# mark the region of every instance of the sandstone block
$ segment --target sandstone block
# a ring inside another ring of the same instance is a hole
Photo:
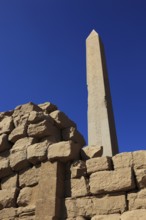
[[[17,188],[18,186],[18,175],[16,174],[14,174],[8,177],[3,178],[1,182],[1,186],[2,190],[5,189]]]
[[[35,164],[39,163],[47,159],[47,150],[49,146],[49,143],[46,141],[38,143],[37,143],[29,146],[27,149],[27,158],[30,163]]]
[[[50,121],[46,120],[45,120],[43,121],[42,121],[36,124],[30,124],[28,127],[28,131],[27,129],[28,136],[33,137],[39,138],[43,138],[47,136],[56,136],[54,137],[58,136],[57,137],[59,136],[60,138],[60,132]]]
[[[57,106],[56,106],[53,104],[49,102],[46,102],[42,104],[37,105],[46,113],[49,114],[54,111],[57,110]]]
[[[71,141],[61,141],[63,142],[56,143],[49,146],[48,151],[48,158],[51,162],[52,161],[58,160],[62,162],[67,162],[73,160],[78,160],[80,156],[80,151],[81,147],[80,145],[75,143]]]
[[[122,168],[131,167],[133,166],[133,157],[131,152],[124,152],[126,153],[121,153],[114,156],[112,158],[114,166],[114,169]]]
[[[34,219],[35,211],[35,205],[27,205],[29,206],[22,207],[18,207],[17,212],[18,217],[19,215],[19,219],[22,219],[31,220],[31,218]]]
[[[55,111],[54,110],[51,114],[50,112],[50,115],[55,121],[58,127],[62,129],[69,127],[76,127],[76,124],[72,121],[62,112],[58,110]]]
[[[73,141],[76,143],[77,143],[81,144],[82,148],[85,144],[85,141],[83,137],[77,130],[75,127],[68,127],[70,128],[66,128],[62,130],[62,136],[64,141],[72,140]]]
[[[98,197],[85,197],[74,199],[66,199],[65,202],[65,216],[68,218],[76,217],[77,216],[81,216],[89,218],[90,216],[90,218],[94,215],[104,215],[118,213],[122,213],[124,212],[126,208],[126,204],[125,195],[106,195],[108,196]]]
[[[37,200],[38,188],[38,186],[34,186],[36,187],[26,187],[20,190],[19,197],[18,195],[17,202],[18,206],[22,206],[35,205]]]
[[[4,117],[0,122],[0,134],[4,134],[2,133],[8,134],[12,131],[14,127],[13,120],[11,116],[10,117],[8,116]]]
[[[16,188],[12,188],[10,189],[6,189],[0,190],[0,209],[12,207],[15,207],[16,203],[17,188],[16,190]]]
[[[70,163],[66,170],[67,179],[70,178],[68,179],[73,178],[78,178],[82,176],[86,176],[87,173],[86,166],[85,162],[80,160],[78,160],[74,162],[70,165]]]
[[[40,171],[40,167],[34,167],[36,166],[32,167],[31,169],[28,169],[20,171],[19,176],[19,186],[22,188],[28,186],[33,186],[37,184],[38,184]]]
[[[91,220],[122,220],[120,218],[120,214],[110,214],[108,215],[96,215],[91,218]]]
[[[34,123],[38,123],[44,120],[45,118],[45,116],[43,112],[39,112],[34,111],[30,112],[28,119],[28,122],[34,124]]]
[[[65,220],[87,220],[85,218],[81,216],[77,216],[76,218],[68,218]]]
[[[21,125],[17,127],[10,133],[8,138],[9,140],[10,141],[14,143],[18,140],[27,136],[26,129],[26,125]]]
[[[0,178],[2,178],[8,176],[12,174],[12,171],[9,165],[9,158],[7,157],[0,157]]]
[[[112,168],[111,158],[109,157],[101,157],[97,158],[92,158],[86,161],[87,173],[90,174],[98,171],[111,170]]]
[[[90,187],[90,192],[93,194],[98,194],[110,192],[123,191],[127,191],[133,189],[134,189],[135,186],[133,177],[132,173],[131,168],[125,168],[115,171],[102,171],[91,174],[89,183]]]
[[[146,169],[135,169],[135,173],[137,185],[139,189],[146,188]]]
[[[133,157],[133,162],[135,170],[136,169],[146,169],[146,150],[142,150],[140,151],[136,151],[132,153]]]
[[[87,146],[81,149],[81,156],[83,160],[87,160],[91,158],[100,157],[102,156],[103,152],[103,148],[104,147],[100,146],[101,147],[92,145],[91,146]]]
[[[129,206],[129,210],[142,209],[146,209],[146,189],[144,189],[136,193],[129,193],[127,198]]]
[[[146,209],[141,209],[137,210],[129,211],[123,213],[120,218],[122,220],[145,220],[146,218]]]
[[[17,209],[15,208],[5,208],[1,210],[0,211],[0,219],[3,220],[15,220],[15,218],[17,215]]]
[[[66,197],[70,197],[74,198],[78,197],[87,196],[89,193],[89,188],[87,179],[84,178],[86,177],[82,177],[78,179],[74,179],[68,180],[66,182],[66,188],[65,186],[66,191],[65,193]]]
[[[2,152],[10,149],[11,147],[11,145],[9,141],[8,142],[8,138],[7,134],[3,134],[1,135],[0,136],[0,152]]]
[[[17,141],[16,142],[13,146],[10,152],[11,152],[10,159],[10,165],[14,171],[15,170],[18,171],[24,169],[30,165],[27,159],[27,150],[28,146],[29,146],[34,143],[35,143],[35,140],[32,138],[25,137],[25,138],[20,139]]]

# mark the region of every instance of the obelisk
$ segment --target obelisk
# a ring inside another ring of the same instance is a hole
[[[112,106],[110,91],[109,82],[106,68],[106,64],[103,45],[99,36],[96,31],[93,30],[90,34],[86,40],[86,57],[87,79],[88,101],[88,145],[94,145],[103,146],[103,156],[112,156],[118,153],[118,146],[116,132]]]

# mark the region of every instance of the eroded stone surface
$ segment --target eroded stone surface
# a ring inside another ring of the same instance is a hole
[[[1,135],[0,136],[0,152],[2,152],[10,149],[11,147],[11,145],[9,141],[8,142],[8,138],[7,134],[3,134]]]
[[[46,113],[49,114],[54,111],[57,110],[57,106],[49,102],[46,102],[42,104],[37,105]]]
[[[98,171],[111,170],[112,168],[111,158],[109,157],[101,157],[97,158],[92,158],[86,161],[87,173],[90,174]]]
[[[12,207],[15,207],[16,205],[16,196],[18,191],[17,188],[12,188],[10,189],[6,189],[0,190],[0,209]]]
[[[18,186],[18,175],[17,174],[13,174],[13,175],[3,178],[1,182],[1,186],[2,190],[5,189],[17,188]]]
[[[132,153],[130,152],[124,152],[126,153],[121,153],[116,155],[113,157],[112,158],[114,166],[114,169],[129,167],[132,167],[133,165],[133,160]]]
[[[135,185],[132,173],[131,168],[125,168],[115,171],[102,171],[91,174],[89,182],[90,188],[90,192],[93,194],[97,194],[110,192],[123,191],[123,192],[129,190],[134,189]]]
[[[146,218],[146,209],[140,209],[138,210],[128,211],[122,214],[120,218],[122,220],[145,220]]]
[[[4,134],[2,133],[8,134],[12,131],[14,127],[13,120],[11,116],[10,117],[8,116],[4,117],[0,122],[0,134]]]
[[[49,146],[48,151],[48,159],[51,161],[60,160],[58,161],[65,162],[74,160],[78,160],[79,158],[79,154],[81,147],[80,145],[75,143],[71,141],[61,141],[63,142],[56,143]]]
[[[21,125],[15,128],[10,134],[8,138],[9,140],[10,141],[14,143],[18,140],[27,136],[26,130],[27,128],[25,124],[23,125]]]
[[[19,185],[21,188],[24,187],[29,186],[33,186],[37,184],[39,180],[40,168],[41,167],[35,167],[34,165],[34,167],[30,169],[22,170],[19,174]]]
[[[136,193],[137,192],[133,193],[129,193],[127,198],[129,206],[129,210],[141,209],[145,208],[143,209],[146,209],[146,189],[144,189],[140,191]]]
[[[81,152],[81,156],[83,160],[87,160],[91,158],[100,157],[102,156],[103,152],[103,148],[104,147],[100,146],[101,147],[92,145],[91,146],[87,146],[83,148],[82,148]]]
[[[120,214],[111,214],[109,215],[97,215],[92,217],[91,220],[122,220],[120,218]]]
[[[20,191],[19,195],[17,199],[17,204],[20,206],[26,206],[36,204],[38,192],[38,186],[34,186],[36,187],[25,187],[22,189]]]

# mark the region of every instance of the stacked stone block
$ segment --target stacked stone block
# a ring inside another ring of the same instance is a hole
[[[37,105],[31,102],[26,104],[18,106],[12,111],[0,113],[0,194],[0,220],[16,220],[21,219],[25,220],[44,219],[52,219],[59,218],[60,214],[60,208],[61,200],[64,196],[64,179],[60,179],[60,171],[64,177],[62,165],[65,162],[71,161],[79,159],[80,149],[86,144],[81,134],[77,131],[76,124],[72,121],[62,112],[58,110],[56,106],[48,102],[43,104]],[[58,188],[61,181],[62,183],[62,194],[57,197]],[[46,214],[40,209],[41,205],[46,210]],[[48,209],[49,205],[53,208]],[[57,201],[59,201],[58,205],[56,206]],[[62,162],[57,162],[58,159]]]
[[[146,155],[146,151],[140,151],[124,153],[118,154],[113,157],[96,157],[90,158],[91,155],[86,148],[82,148],[82,155],[87,154],[82,160],[72,164],[67,168],[66,182],[68,183],[68,187],[66,187],[66,193],[64,217],[69,220],[76,219],[106,220],[132,220],[130,219],[142,220],[146,219]],[[92,153],[92,146],[90,146],[91,151]]]

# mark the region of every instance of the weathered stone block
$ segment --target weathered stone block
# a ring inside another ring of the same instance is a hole
[[[46,102],[42,104],[37,105],[46,113],[49,114],[54,111],[57,110],[57,106],[49,102]]]
[[[120,220],[145,220],[146,218],[146,209],[141,209],[137,210],[129,211],[123,213],[120,217]]]
[[[68,166],[66,168],[66,177],[67,179],[74,178],[78,178],[82,176],[86,176],[87,175],[87,171],[85,162],[80,160],[78,160],[72,163],[73,164],[68,164]]]
[[[114,166],[114,169],[122,168],[131,167],[133,166],[133,160],[132,153],[130,152],[124,152],[126,153],[121,153],[116,155],[113,157],[112,158]]]
[[[133,189],[134,189],[135,186],[133,177],[132,173],[131,168],[125,168],[115,171],[102,171],[91,174],[89,183],[90,187],[90,192],[93,194],[99,194],[107,192],[126,191]]]
[[[87,173],[90,174],[98,171],[111,170],[112,168],[111,158],[109,157],[101,157],[97,158],[92,158],[86,161]]]
[[[40,171],[40,167],[35,167],[35,166],[30,169],[20,171],[19,176],[19,186],[22,188],[28,186],[33,186],[37,184],[38,184]]]
[[[65,217],[70,218],[78,216],[81,216],[89,218],[90,216],[90,218],[94,215],[104,215],[116,213],[122,213],[124,212],[126,208],[126,204],[125,195],[106,195],[108,196],[98,197],[86,197],[74,199],[66,199],[65,202]]]
[[[69,127],[76,127],[76,124],[71,120],[62,112],[58,110],[55,111],[54,110],[51,114],[50,112],[50,115],[55,121],[58,127],[62,129]]]
[[[2,190],[5,189],[17,188],[18,186],[18,175],[17,174],[13,174],[13,175],[3,178],[1,182],[1,186]]]
[[[84,178],[86,177],[82,177],[78,179],[74,179],[68,180],[66,181],[66,185],[65,190],[66,188],[65,196],[68,197],[76,198],[77,197],[87,196],[89,193],[89,187],[87,179]]]
[[[129,206],[129,210],[142,209],[146,209],[146,189],[144,189],[136,193],[129,193],[127,198]]]
[[[38,190],[38,186],[34,186],[36,187],[26,187],[20,190],[19,197],[18,195],[17,202],[18,206],[22,206],[35,205],[37,200]]]
[[[13,188],[9,189],[6,189],[0,190],[0,209],[12,207],[15,207],[16,203],[16,199],[17,193],[17,191],[18,193],[17,188]]]
[[[26,137],[26,138],[19,139],[13,146],[10,152],[11,152],[10,159],[10,165],[14,171],[15,170],[18,171],[27,167],[30,165],[27,159],[27,151],[26,151],[28,147],[29,146],[35,142],[36,141],[32,138],[30,138]]]
[[[50,144],[46,141],[45,141],[31,145],[27,148],[27,158],[30,163],[35,164],[39,163],[47,159],[47,150]]]
[[[3,220],[15,220],[15,217],[17,217],[17,209],[15,208],[5,208],[1,210],[0,211],[0,219]]]
[[[34,111],[30,112],[28,119],[28,122],[33,124],[34,123],[38,123],[44,120],[45,118],[45,116],[43,112],[39,112]]]
[[[136,169],[146,169],[146,150],[142,150],[140,151],[136,151],[132,153],[133,157],[133,162],[135,170]]]
[[[75,127],[68,127],[70,128],[66,128],[62,130],[62,136],[64,141],[72,140],[73,141],[76,143],[77,143],[81,144],[82,148],[85,144],[85,141],[83,137],[80,133],[80,131],[79,133]]]
[[[135,169],[135,173],[137,185],[139,189],[146,188],[146,169]]]
[[[10,149],[11,147],[11,145],[9,141],[8,142],[8,138],[7,134],[3,134],[1,135],[0,136],[0,152],[2,152]]]
[[[61,141],[63,142],[56,143],[49,146],[48,151],[48,158],[51,162],[52,161],[58,160],[62,162],[67,162],[73,160],[78,160],[80,156],[80,151],[81,147],[80,145],[75,143],[71,141]]]
[[[60,132],[51,122],[47,120],[44,120],[36,124],[30,124],[28,127],[28,131],[27,129],[28,136],[33,137],[39,138],[43,138],[47,136],[56,136],[54,137],[58,136],[57,137],[59,136],[60,138]]]
[[[2,178],[8,176],[12,174],[12,171],[9,165],[9,159],[6,155],[6,157],[0,157],[0,178]]]
[[[17,127],[10,133],[8,138],[9,140],[10,141],[14,143],[18,140],[27,136],[27,134],[26,129],[27,129],[26,125],[22,124],[24,125],[21,125]]]
[[[103,148],[101,145],[100,147],[95,145],[96,146],[92,145],[91,146],[87,146],[81,149],[81,156],[83,160],[87,160],[91,158],[100,157],[102,156],[103,152]]]
[[[22,207],[18,207],[17,212],[18,217],[19,215],[19,219],[24,219],[29,220],[34,219],[35,211],[35,205],[27,205],[29,206]]]
[[[97,215],[92,217],[91,220],[121,220],[120,215],[121,214],[110,214],[108,215]]]
[[[4,134],[2,133],[8,134],[13,130],[14,126],[12,117],[7,116],[3,118],[0,122],[0,134]]]

